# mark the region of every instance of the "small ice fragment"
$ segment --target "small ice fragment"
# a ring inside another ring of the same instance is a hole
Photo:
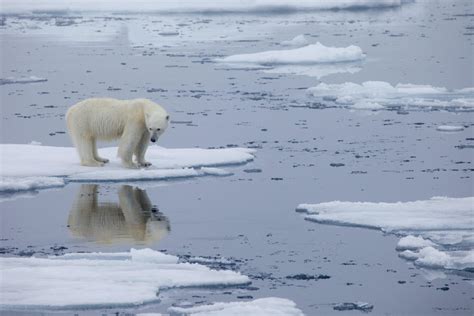
[[[463,131],[464,129],[464,127],[462,126],[458,126],[444,125],[440,125],[442,126],[438,126],[437,129],[439,131],[450,132]]]
[[[344,302],[346,303],[341,303],[334,306],[333,309],[339,311],[358,310],[365,312],[371,312],[374,306],[368,303],[364,302],[354,302],[356,303],[348,302]]]
[[[299,47],[304,46],[309,44],[308,40],[307,40],[303,34],[302,34],[295,37],[291,40],[283,41],[280,43],[280,45],[285,46],[290,46]]]

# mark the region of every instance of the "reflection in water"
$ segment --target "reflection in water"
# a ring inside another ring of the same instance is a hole
[[[71,210],[68,221],[68,225],[72,233],[77,236],[84,237],[103,243],[109,243],[123,241],[147,242],[147,243],[159,241],[169,233],[170,229],[170,225],[168,219],[155,207],[151,203],[145,190],[127,185],[122,185],[118,191],[119,203],[107,202],[99,203],[98,199],[99,191],[98,193],[99,186],[94,184],[82,184],[78,193],[76,201]]]

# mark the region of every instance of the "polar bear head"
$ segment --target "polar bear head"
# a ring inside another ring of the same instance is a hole
[[[148,131],[150,135],[150,142],[156,142],[158,138],[162,135],[167,128],[169,123],[169,116],[167,112],[160,106],[154,103],[153,106],[147,106],[145,109],[145,124]]]

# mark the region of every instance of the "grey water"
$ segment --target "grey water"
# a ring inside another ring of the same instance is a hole
[[[70,184],[65,187],[9,197],[0,203],[0,249],[4,256],[48,255],[82,251],[119,251],[147,247],[181,256],[227,257],[236,263],[232,268],[252,278],[250,287],[219,289],[178,289],[159,292],[159,303],[128,309],[114,307],[73,311],[80,314],[104,314],[166,311],[169,306],[186,302],[197,304],[274,296],[293,300],[306,315],[354,315],[360,311],[339,311],[332,308],[340,303],[362,301],[373,305],[372,315],[472,315],[474,302],[472,276],[421,269],[398,257],[395,248],[398,238],[375,230],[324,225],[306,221],[294,210],[299,203],[316,203],[336,200],[385,202],[423,200],[436,196],[464,197],[473,195],[472,169],[473,113],[420,110],[400,114],[395,111],[351,111],[347,109],[314,107],[305,89],[321,83],[363,82],[369,80],[433,85],[456,89],[474,86],[473,47],[474,8],[470,1],[419,1],[391,9],[280,14],[172,15],[146,14],[108,15],[101,13],[74,14],[74,23],[58,23],[57,15],[26,16],[9,14],[1,27],[1,78],[35,76],[48,79],[39,83],[0,85],[2,121],[0,143],[29,143],[36,140],[44,145],[72,146],[65,129],[64,114],[69,106],[87,97],[149,98],[165,106],[175,122],[158,143],[168,148],[234,146],[257,148],[255,161],[247,165],[229,167],[234,176],[171,181],[116,184]],[[337,73],[321,78],[226,68],[212,60],[228,55],[279,49],[278,43],[300,34],[329,46],[359,45],[368,56],[357,73]],[[464,131],[453,133],[437,132],[437,125],[465,125]],[[324,279],[293,279],[296,274],[330,276]],[[8,314],[28,314],[32,312],[1,311]]]

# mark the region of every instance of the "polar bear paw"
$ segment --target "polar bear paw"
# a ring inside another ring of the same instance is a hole
[[[104,163],[99,161],[93,160],[89,161],[82,161],[81,164],[82,166],[95,167],[100,167],[104,166]]]
[[[143,162],[138,162],[139,167],[144,167],[146,168],[151,166],[152,164],[152,163],[145,161],[141,161]]]

